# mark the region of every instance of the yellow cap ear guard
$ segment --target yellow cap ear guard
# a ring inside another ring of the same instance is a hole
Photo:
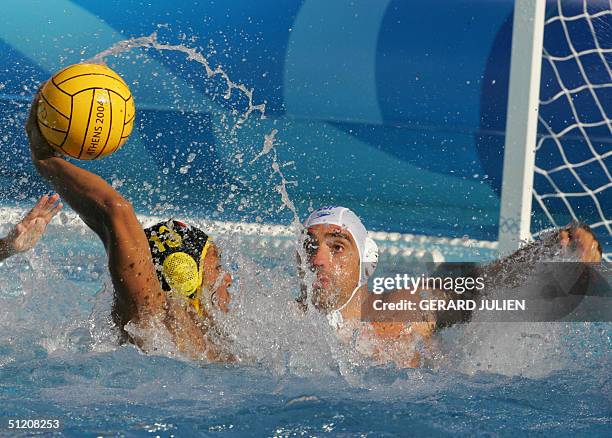
[[[203,309],[201,306],[200,297],[196,295],[203,279],[203,263],[210,245],[209,239],[204,246],[201,253],[199,266],[191,256],[183,252],[176,252],[167,256],[163,263],[163,276],[172,291],[177,293],[185,298],[189,299],[190,304],[194,306],[199,316],[203,315]]]
[[[176,292],[187,298],[194,293],[201,284],[201,272],[195,260],[189,255],[183,252],[176,252],[171,254],[164,260],[162,269],[164,278],[172,291]]]

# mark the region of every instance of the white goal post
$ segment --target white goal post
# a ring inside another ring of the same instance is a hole
[[[519,248],[522,243],[530,239],[532,195],[535,161],[535,153],[538,119],[539,95],[546,0],[516,0],[514,10],[510,75],[502,188],[499,225],[499,254],[507,254]]]

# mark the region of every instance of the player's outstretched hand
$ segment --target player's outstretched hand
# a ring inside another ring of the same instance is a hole
[[[35,160],[43,160],[50,157],[58,155],[48,143],[42,135],[38,126],[37,116],[38,104],[40,98],[39,93],[36,93],[32,102],[28,118],[26,123],[25,128],[29,141],[32,157]]]
[[[38,202],[26,215],[11,231],[5,239],[4,243],[5,251],[10,255],[26,251],[34,247],[34,246],[43,234],[48,224],[51,220],[61,209],[63,205],[59,200],[59,195],[56,194],[52,195],[45,195],[40,198]]]
[[[585,262],[599,263],[602,258],[602,248],[595,235],[587,226],[574,223],[567,226],[559,231],[559,240],[562,247],[565,252],[570,255],[574,255],[580,259],[580,261]]]

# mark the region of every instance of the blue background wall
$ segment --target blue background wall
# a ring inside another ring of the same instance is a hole
[[[215,66],[220,64],[232,80],[253,89],[255,103],[266,102],[266,119],[254,116],[234,134],[228,121],[244,110],[244,99],[235,93],[229,100],[223,98],[223,84],[217,79],[207,79],[202,66],[180,53],[138,49],[107,60],[131,85],[137,107],[137,126],[126,146],[112,157],[85,165],[111,180],[141,211],[236,220],[286,222],[291,218],[274,189],[280,178],[272,168],[270,155],[249,164],[263,146],[264,136],[276,129],[277,158],[288,181],[288,191],[303,218],[311,205],[345,204],[361,214],[370,229],[496,240],[509,71],[513,1],[497,0],[433,0],[428,2],[401,0],[210,1],[117,0],[100,2],[56,0],[4,2],[0,31],[0,144],[2,203],[32,197],[45,187],[31,167],[22,126],[35,87],[61,67],[87,59],[121,40],[157,33],[159,41],[196,48]],[[561,50],[565,40],[551,31],[547,35],[547,48]],[[586,202],[579,212],[588,221],[599,220],[595,208]],[[553,120],[567,118],[569,108],[554,108],[543,116]],[[592,170],[587,176],[594,186],[605,184],[607,176]],[[552,152],[539,155],[539,165],[545,167],[559,158]],[[597,147],[604,152],[611,149],[610,136],[603,133]],[[612,203],[609,189],[601,193],[601,201],[608,212]],[[561,222],[569,219],[562,206],[550,206]],[[543,90],[554,86],[551,72],[544,70]],[[547,226],[540,211],[536,211],[535,227]],[[581,2],[568,1],[567,11],[581,7]],[[589,2],[590,9],[605,6],[607,2]],[[573,178],[561,175],[559,180],[571,186]]]

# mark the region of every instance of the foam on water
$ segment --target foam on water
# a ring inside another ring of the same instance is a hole
[[[450,346],[432,369],[398,371],[388,367],[374,367],[338,343],[324,319],[317,314],[300,314],[290,303],[295,280],[281,270],[245,263],[239,268],[238,295],[242,301],[230,328],[242,362],[229,368],[179,359],[171,350],[155,355],[143,355],[134,346],[118,347],[110,334],[108,274],[84,282],[91,272],[86,265],[81,266],[81,278],[68,280],[60,261],[65,257],[43,255],[51,248],[45,242],[36,252],[3,267],[5,278],[14,278],[12,296],[2,293],[2,357],[3,413],[27,415],[29,409],[62,417],[68,423],[92,430],[145,432],[159,428],[183,435],[196,426],[211,431],[231,430],[287,436],[294,432],[317,433],[332,431],[401,433],[402,429],[422,433],[451,433],[493,429],[513,418],[515,428],[526,430],[572,430],[577,413],[568,407],[577,400],[581,403],[580,426],[595,431],[606,424],[606,367],[610,360],[600,353],[610,346],[609,327],[576,323],[569,327],[580,336],[564,339],[572,332],[553,329],[552,324],[524,325],[520,331],[507,325],[469,326],[445,331],[440,338]],[[46,264],[46,270],[23,272],[22,267],[28,259],[33,265]],[[94,264],[105,262],[101,250],[93,258]],[[571,361],[560,349],[569,348],[576,357]],[[73,250],[78,259],[85,251],[75,243]],[[64,229],[51,229],[52,234],[72,235]],[[86,234],[84,241],[92,244],[95,237]],[[547,407],[540,412],[532,410],[541,403]],[[390,425],[383,417],[395,419]],[[538,341],[538,331],[546,336]],[[589,342],[577,342],[581,337]]]
[[[483,432],[505,427],[506,431],[571,433],[577,431],[603,432],[610,425],[609,408],[610,324],[507,324],[475,323],[444,330],[439,337],[438,351],[421,370],[397,370],[388,365],[378,366],[339,341],[323,316],[313,311],[303,314],[292,303],[298,287],[290,254],[277,255],[286,262],[261,261],[249,237],[219,235],[225,262],[235,273],[233,311],[222,321],[240,361],[229,367],[182,359],[161,332],[157,333],[158,352],[146,355],[131,345],[120,347],[110,321],[111,291],[103,248],[83,225],[54,223],[40,245],[32,252],[7,260],[0,269],[4,284],[0,298],[0,376],[2,415],[46,414],[63,418],[73,436],[84,430],[106,435],[114,431],[146,436],[152,431],[163,436],[182,436],[200,431],[289,436],[297,432],[309,435],[330,432],[393,434],[406,433],[425,434]]]
[[[110,313],[112,290],[103,247],[85,225],[58,220],[51,224],[44,242],[29,253],[8,259],[0,267],[5,282],[0,297],[3,303],[1,324],[5,338],[11,342],[38,345],[50,354],[59,351],[101,352],[117,349],[116,333],[111,324]],[[232,349],[242,363],[262,365],[278,374],[310,375],[314,374],[347,375],[356,369],[365,369],[375,365],[338,340],[323,315],[310,308],[306,313],[299,310],[294,301],[299,289],[293,248],[282,249],[272,260],[259,253],[251,238],[234,233],[230,236],[222,234],[214,237],[223,250],[223,263],[234,276],[232,312],[215,315],[232,340]],[[484,371],[509,375],[544,376],[556,370],[585,366],[586,355],[593,359],[592,367],[603,358],[596,353],[609,344],[609,326],[604,323],[479,323],[477,315],[472,323],[444,330],[439,338],[440,343],[432,369],[451,367],[468,374]],[[159,350],[170,357],[176,357],[170,342]],[[194,223],[201,226],[206,222],[195,219]]]

